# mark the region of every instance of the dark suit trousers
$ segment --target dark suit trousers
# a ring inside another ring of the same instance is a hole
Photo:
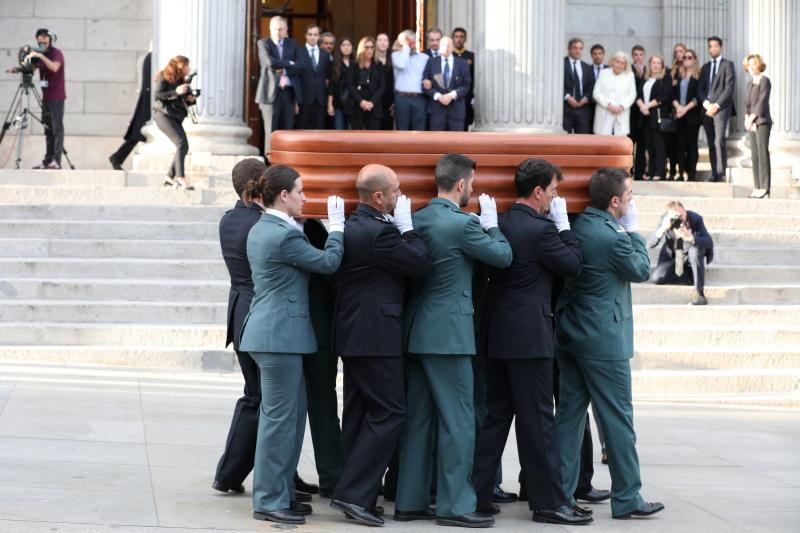
[[[111,157],[118,163],[121,165],[128,157],[135,147],[139,141],[126,139],[118,149]]]
[[[687,176],[689,181],[694,181],[696,177],[696,170],[698,159],[698,142],[699,124],[689,124],[684,120],[678,120],[678,130],[677,134],[678,152],[678,162],[680,173]]]
[[[578,483],[575,492],[576,495],[581,495],[588,492],[592,489],[593,471],[593,444],[591,430],[590,419],[587,412],[584,432],[580,454],[580,465]],[[560,387],[559,383],[560,377],[560,373],[557,359],[553,360],[553,381],[552,388],[556,406],[559,404],[560,396]]]
[[[456,118],[456,113],[452,110],[445,110],[445,112],[441,112],[429,115],[430,119],[430,131],[464,131],[465,118]]]
[[[341,473],[342,461],[342,436],[338,414],[338,402],[336,390],[337,358],[331,355],[329,348],[321,346],[316,353],[303,358],[303,363],[308,403],[308,417],[314,452],[315,462],[321,488],[331,490],[335,487]]]
[[[365,112],[362,108],[358,107],[351,119],[350,127],[354,130],[379,130],[381,125],[381,119],[374,117],[372,112]]]
[[[647,175],[651,177],[658,176],[664,179],[666,170],[666,142],[665,135],[656,127],[645,126],[645,137],[647,148],[648,156]]]
[[[641,180],[645,172],[647,163],[645,135],[643,127],[636,123],[631,125],[631,132],[628,137],[635,143],[634,154],[634,162],[633,175],[635,180]]]
[[[395,98],[395,122],[397,130],[406,130],[425,131],[427,115],[427,109],[425,97],[421,95],[412,97],[397,94]]]
[[[685,269],[683,276],[678,276],[675,272],[675,260],[661,261],[658,263],[651,276],[652,281],[658,285],[683,284],[689,284],[693,279],[693,284],[696,291],[703,293],[704,289],[706,249],[701,247],[691,246],[687,253],[688,264],[691,269],[691,278],[689,273],[689,269]]]
[[[727,160],[726,133],[730,110],[726,109],[721,109],[712,117],[703,114],[703,124],[708,144],[709,154],[712,170],[712,179],[716,181],[724,181],[726,176]]]
[[[271,131],[293,129],[295,116],[294,110],[295,100],[293,87],[286,87],[282,89],[278,88],[276,91],[275,99],[273,103],[272,126]]]
[[[555,509],[569,502],[563,493],[559,462],[559,448],[553,412],[552,376],[553,362],[549,359],[511,359],[507,360],[487,359],[485,365],[489,412],[481,429],[473,478],[479,508],[491,505],[496,472],[500,463],[512,421],[516,415],[516,433],[520,458],[528,494],[529,507],[533,510]]]
[[[591,133],[592,121],[591,109],[589,104],[577,109],[571,107],[565,102],[563,106],[563,128],[567,133],[586,134]]]
[[[229,487],[236,487],[241,484],[253,469],[258,430],[259,412],[261,398],[260,375],[258,366],[248,353],[236,351],[236,353],[245,383],[244,388],[244,395],[237,401],[224,451],[218,463],[215,476],[215,480]]]
[[[768,191],[770,189],[771,175],[771,167],[769,151],[769,140],[771,128],[771,124],[763,124],[757,126],[757,132],[748,132],[751,153],[752,169],[754,180],[754,187],[757,189],[764,189]]]
[[[360,357],[343,357],[344,369],[344,396],[342,437],[344,454],[344,463],[334,495],[335,499],[369,508],[375,506],[382,475],[388,466],[401,437],[406,412],[405,403],[404,363],[402,357]]]
[[[296,129],[324,129],[325,123],[325,114],[326,108],[323,108],[322,104],[315,102],[313,103],[300,105],[299,113],[295,125]]]

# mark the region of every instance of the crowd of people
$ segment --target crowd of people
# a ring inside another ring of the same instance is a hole
[[[227,328],[245,378],[245,396],[239,400],[212,488],[244,493],[243,481],[253,470],[253,518],[286,524],[302,524],[313,512],[310,493],[317,493],[358,524],[384,525],[379,497],[395,502],[393,518],[398,521],[430,520],[445,526],[492,527],[502,504],[518,498],[500,489],[502,454],[514,419],[520,462],[520,499],[527,500],[535,522],[581,525],[592,522],[592,508],[577,503],[611,500],[611,515],[618,519],[652,515],[665,507],[642,499],[631,399],[632,316],[630,283],[647,281],[651,270],[645,240],[638,234],[631,182],[625,169],[602,168],[593,173],[589,186],[590,206],[570,223],[565,200],[557,195],[562,171],[543,159],[527,159],[518,166],[513,180],[518,199],[507,212],[498,214],[494,198],[481,194],[479,216],[465,212],[476,180],[476,162],[462,154],[446,154],[435,165],[436,197],[415,212],[394,170],[374,163],[361,168],[354,185],[360,202],[346,220],[342,198],[328,197],[328,229],[314,219],[300,220],[305,200],[301,176],[291,167],[247,159],[234,166],[232,180],[240,200],[219,221],[222,252],[231,277]],[[587,409],[590,401],[607,445],[607,461],[613,481],[611,491],[593,488]],[[296,472],[308,414],[320,485],[306,483]],[[340,358],[344,369],[344,403],[340,431],[336,405],[336,367]]]

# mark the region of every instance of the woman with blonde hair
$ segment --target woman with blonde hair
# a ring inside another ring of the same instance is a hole
[[[691,181],[695,180],[698,157],[698,134],[702,121],[701,109],[696,99],[699,84],[700,70],[697,61],[698,57],[694,50],[688,49],[684,52],[682,64],[678,70],[673,84],[672,97],[672,105],[675,111],[675,116],[678,130],[676,136],[677,143],[676,152],[676,161],[678,165],[678,172],[676,178]]]
[[[679,141],[677,133],[669,133],[665,135],[667,147],[667,154],[669,161],[669,179],[674,180],[677,173],[679,158],[679,152],[678,147]],[[682,43],[676,43],[673,48],[673,57],[672,64],[670,68],[670,73],[673,88],[677,86],[678,81],[679,71],[683,63],[683,59],[687,49],[686,45]]]
[[[769,105],[769,100],[771,92],[771,82],[763,73],[767,67],[759,54],[749,54],[743,61],[746,71],[752,76],[746,87],[745,116],[744,124],[747,131],[751,152],[752,169],[754,180],[754,190],[750,197],[763,198],[769,195],[771,175],[771,168],[769,152],[769,139],[772,123]]]
[[[645,76],[645,82],[637,88],[637,105],[641,113],[641,117],[648,155],[648,167],[644,179],[660,180],[664,177],[666,168],[666,146],[665,135],[660,129],[661,120],[671,114],[672,90],[671,75],[665,70],[664,59],[659,55],[655,55],[650,58]]]
[[[375,59],[375,39],[371,37],[363,37],[359,42],[356,54],[356,64],[350,69],[349,78],[349,91],[355,104],[355,111],[351,121],[351,127],[355,130],[379,130],[383,114],[382,99],[384,88],[384,77],[385,69]]]
[[[630,130],[630,108],[636,98],[636,86],[634,74],[628,67],[628,57],[624,52],[618,51],[611,58],[611,68],[606,68],[601,70],[593,91],[593,97],[596,103],[594,122],[594,130],[595,134],[612,135],[627,135]]]
[[[155,79],[158,85],[155,91],[154,120],[158,128],[176,145],[176,153],[166,176],[163,181],[164,185],[169,185],[189,190],[195,190],[185,177],[184,161],[189,149],[188,139],[182,124],[188,113],[188,107],[195,104],[196,98],[190,92],[190,85],[185,81],[189,73],[189,59],[181,54],[171,58],[167,65],[155,75]]]

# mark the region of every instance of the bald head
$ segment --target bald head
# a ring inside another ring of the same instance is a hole
[[[391,169],[383,165],[375,164],[370,164],[361,169],[356,179],[355,187],[359,195],[359,200],[363,203],[367,204],[385,213],[389,213],[394,210],[397,197],[400,193],[399,181],[395,172]]]

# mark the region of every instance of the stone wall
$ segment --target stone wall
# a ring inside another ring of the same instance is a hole
[[[149,49],[152,32],[152,0],[1,0],[0,6],[0,109],[4,117],[19,83],[19,75],[6,73],[5,69],[16,65],[18,49],[22,45],[35,43],[34,33],[38,28],[46,27],[58,37],[55,46],[64,52],[66,77],[65,146],[77,168],[107,168],[106,159],[121,141],[137,99],[137,59]],[[38,162],[45,151],[42,129],[38,124],[31,128],[32,135],[25,139],[23,165],[29,167]],[[8,137],[0,147],[0,165],[6,159],[12,141]],[[5,164],[6,169],[13,166],[13,154]],[[15,132],[13,128],[6,134],[13,137]]]

